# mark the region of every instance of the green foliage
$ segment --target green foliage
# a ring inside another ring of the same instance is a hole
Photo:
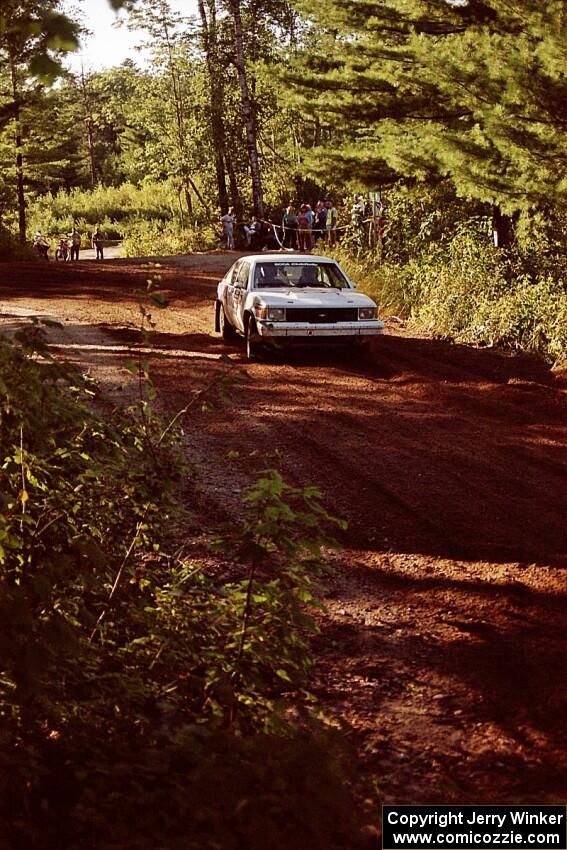
[[[94,392],[87,383],[49,359],[43,343],[41,326],[35,325],[19,337],[24,347],[2,345],[0,350],[2,382],[0,386],[2,458],[2,512],[0,516],[0,565],[2,580],[2,664],[12,682],[3,693],[18,700],[32,695],[38,700],[44,686],[51,687],[62,655],[97,617],[112,576],[127,553],[132,535],[138,530],[134,546],[142,547],[173,508],[171,479],[177,474],[176,454],[165,450],[158,456],[148,450],[148,435],[132,417],[121,421],[111,417],[97,418],[85,403]],[[36,350],[42,357],[29,357]]]
[[[567,17],[564,4],[555,0],[528,0],[520,5],[498,0],[477,3],[432,3],[428,2],[332,0],[324,5],[300,4],[312,21],[306,44],[283,73],[294,88],[291,101],[306,117],[314,115],[330,132],[306,157],[305,170],[321,178],[332,177],[374,188],[392,183],[396,175],[423,180],[449,176],[461,196],[498,204],[508,212],[565,201],[565,130]]]
[[[55,195],[45,195],[37,199],[30,207],[29,217],[32,227],[54,238],[62,233],[68,233],[75,223],[81,232],[90,232],[97,224],[108,239],[123,239],[122,256],[139,256],[172,255],[213,248],[218,244],[219,234],[209,225],[198,222],[182,225],[176,208],[177,194],[171,183],[153,183],[148,181],[137,187],[127,183],[117,187],[98,187],[94,190],[75,190],[69,193],[60,192]]]
[[[148,183],[138,187],[125,182],[119,187],[107,187],[99,186],[93,190],[75,189],[68,193],[60,192],[54,195],[45,195],[39,198],[31,205],[29,214],[32,227],[53,235],[68,230],[76,220],[92,226],[106,222],[119,234],[127,222],[139,219],[154,219],[165,221],[175,215],[174,198],[171,185]]]
[[[512,254],[500,256],[469,233],[461,233],[452,241],[450,260],[444,264],[434,263],[421,268],[422,290],[415,314],[418,321],[437,333],[467,341],[478,342],[542,354],[553,362],[565,362],[567,358],[567,335],[565,331],[565,317],[567,313],[567,294],[564,283],[548,275],[531,276],[517,268],[518,258]]]
[[[566,277],[566,211],[560,207],[551,214],[529,213],[519,219],[517,227],[518,239],[507,251],[493,249],[489,216],[481,205],[468,204],[456,198],[447,183],[433,186],[398,187],[388,194],[387,219],[384,242],[375,252],[353,253],[348,244],[341,244],[334,252],[351,278],[377,300],[383,312],[409,318],[432,333],[460,340],[538,353],[555,363],[566,362],[565,312],[567,308]]]
[[[138,850],[151,846],[175,848],[351,848],[357,844],[350,787],[352,761],[331,731],[284,700],[286,693],[305,686],[310,663],[309,638],[315,627],[305,608],[315,603],[315,580],[323,568],[322,547],[329,544],[324,529],[333,522],[321,506],[317,490],[289,488],[277,473],[268,471],[246,495],[241,512],[242,523],[220,545],[232,568],[233,579],[223,584],[208,577],[199,564],[180,560],[166,551],[165,542],[174,515],[180,525],[179,487],[186,476],[176,445],[175,420],[165,423],[153,412],[145,360],[129,365],[140,376],[141,396],[125,413],[114,411],[91,383],[49,358],[42,326],[36,322],[19,335],[18,344],[0,344],[0,491],[0,816],[4,831],[0,847]],[[142,303],[141,323],[146,329],[153,319]],[[159,306],[159,294],[152,283],[146,295]]]
[[[270,469],[245,496],[246,512],[241,526],[219,545],[235,552],[238,561],[248,566],[248,576],[245,582],[233,588],[242,604],[242,623],[235,640],[236,659],[235,676],[236,691],[231,713],[235,718],[238,705],[251,703],[250,694],[240,693],[241,683],[265,683],[267,674],[271,679],[271,687],[299,685],[311,664],[308,637],[315,629],[315,623],[305,612],[305,606],[315,604],[315,582],[324,567],[322,547],[335,544],[325,535],[325,527],[334,522],[344,528],[343,523],[330,517],[320,503],[321,493],[315,488],[296,489],[287,485],[276,471]],[[258,702],[259,693],[253,698]]]
[[[0,261],[17,260],[29,260],[35,257],[34,253],[30,245],[23,245],[16,240],[10,231],[0,228]]]
[[[163,222],[155,219],[147,221],[135,221],[125,227],[121,253],[123,257],[163,256],[185,254],[200,251],[210,250],[219,246],[219,233],[209,225],[199,225],[183,227],[175,222]]]
[[[59,60],[63,53],[76,50],[79,44],[78,36],[79,32],[78,26],[67,16],[61,12],[61,3],[57,0],[48,0],[42,3],[35,0],[5,0],[0,11],[0,60],[11,63],[15,67],[20,67],[32,76],[51,81],[62,73],[62,67]]]

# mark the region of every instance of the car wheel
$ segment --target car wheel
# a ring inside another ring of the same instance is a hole
[[[262,353],[262,347],[260,335],[258,333],[256,323],[253,318],[249,318],[246,327],[245,342],[246,340],[246,356],[247,360],[256,360],[260,358]]]
[[[234,339],[236,335],[236,330],[227,318],[223,306],[220,309],[219,321],[220,319],[220,331],[222,335],[223,339],[228,341]]]

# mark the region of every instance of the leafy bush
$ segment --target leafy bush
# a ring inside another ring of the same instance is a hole
[[[140,218],[166,221],[176,217],[175,194],[170,183],[146,183],[139,187],[126,183],[118,187],[107,187],[99,186],[92,190],[75,189],[68,193],[62,192],[40,196],[30,205],[29,216],[30,227],[52,235],[70,230],[74,221],[81,221],[92,227],[103,222],[112,223],[119,227],[122,222]]]
[[[381,262],[376,252],[354,255],[342,243],[330,250],[321,253],[328,253],[338,260],[352,282],[376,301],[382,315],[396,315],[406,317],[411,314],[414,307],[419,300],[421,288],[421,279],[414,262],[399,266],[389,262]]]
[[[0,261],[27,260],[32,259],[36,256],[33,251],[30,245],[22,245],[10,232],[0,227]]]
[[[204,225],[194,228],[182,228],[175,222],[161,222],[157,220],[149,221],[137,221],[125,226],[122,247],[122,256],[129,257],[139,257],[177,255],[213,249],[218,246],[219,237],[212,227]]]
[[[383,313],[400,315],[440,336],[538,353],[555,363],[567,362],[565,319],[567,308],[566,271],[567,211],[558,209],[546,215],[531,211],[520,217],[517,228],[518,243],[508,250],[495,250],[490,237],[489,221],[482,211],[451,197],[443,183],[433,188],[396,189],[391,193],[387,210],[389,224],[383,246],[374,252],[353,252],[347,241],[333,250],[350,277],[378,303]]]
[[[485,302],[480,305],[474,318],[481,341],[514,349],[546,354],[549,359],[559,363],[567,361],[567,293],[563,285],[550,277],[542,278],[533,281],[525,275],[514,281],[514,286],[505,290],[491,302]]]
[[[177,491],[186,474],[176,446],[175,428],[159,419],[143,397],[126,412],[112,410],[93,385],[49,358],[40,325],[21,332],[18,345],[0,344],[0,446],[2,450],[0,520],[0,814],[4,829],[0,847],[50,850],[175,848],[351,848],[357,845],[350,785],[352,760],[337,743],[337,735],[282,699],[288,691],[305,687],[310,664],[309,637],[315,627],[304,606],[314,603],[314,579],[321,570],[328,518],[314,489],[290,489],[276,472],[266,473],[244,498],[242,526],[218,544],[233,567],[234,578],[224,585],[207,576],[199,564],[179,561],[163,547],[171,516],[181,517]]]
[[[77,190],[39,197],[30,207],[29,222],[31,230],[39,230],[53,238],[70,232],[75,224],[82,234],[92,233],[97,224],[107,239],[123,239],[122,256],[139,256],[174,255],[215,248],[219,243],[219,234],[209,225],[197,220],[180,225],[176,192],[169,182],[147,182],[138,187],[127,183],[117,187],[98,187],[93,190]]]

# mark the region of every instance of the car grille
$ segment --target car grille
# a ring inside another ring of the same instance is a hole
[[[287,322],[303,322],[313,324],[318,324],[344,322],[353,322],[358,320],[358,308],[287,308],[286,315]]]

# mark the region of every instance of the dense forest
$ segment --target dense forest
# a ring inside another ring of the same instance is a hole
[[[564,359],[565,162],[566,158],[565,6],[560,2],[418,2],[328,2],[323,6],[267,0],[201,0],[197,15],[185,18],[172,12],[167,3],[138,0],[123,21],[149,49],[149,62],[72,75],[64,69],[66,55],[81,36],[81,28],[63,15],[59,3],[6,3],[2,12],[0,127],[0,239],[2,256],[18,255],[37,229],[54,238],[76,226],[89,233],[98,225],[107,239],[122,239],[124,255],[181,253],[220,245],[219,217],[231,206],[242,224],[253,215],[279,223],[287,204],[314,203],[329,196],[339,208],[343,237],[340,252],[348,254],[385,309],[414,318],[436,332],[475,341],[537,350],[555,361]],[[348,227],[353,193],[381,193],[386,233],[369,257],[362,234]]]
[[[3,0],[0,10],[0,261],[30,260],[32,235],[39,230],[52,242],[75,227],[86,236],[98,228],[130,258],[217,249],[222,243],[221,215],[233,207],[239,225],[253,217],[278,224],[287,206],[329,199],[339,208],[340,239],[331,251],[387,314],[406,319],[445,339],[530,352],[557,366],[567,361],[567,10],[562,0],[330,0],[199,0],[195,16],[182,17],[163,0],[123,2],[123,25],[139,33],[150,58],[101,71],[69,72],[65,59],[86,35],[57,0]],[[270,470],[244,496],[239,531],[214,542],[233,569],[223,586],[169,547],[166,539],[185,519],[189,474],[182,456],[180,421],[156,413],[150,376],[143,361],[127,365],[140,379],[141,395],[128,411],[113,411],[89,379],[52,359],[37,323],[0,348],[1,486],[0,499],[0,818],[8,827],[0,848],[64,848],[292,850],[372,847],[364,801],[377,799],[373,782],[354,778],[357,766],[338,729],[316,716],[308,689],[317,581],[340,521],[328,515],[315,488],[292,488]],[[151,280],[141,310],[143,336],[149,311],[163,306]],[[351,211],[358,195],[368,200],[364,223]],[[231,391],[219,381],[220,397]]]

